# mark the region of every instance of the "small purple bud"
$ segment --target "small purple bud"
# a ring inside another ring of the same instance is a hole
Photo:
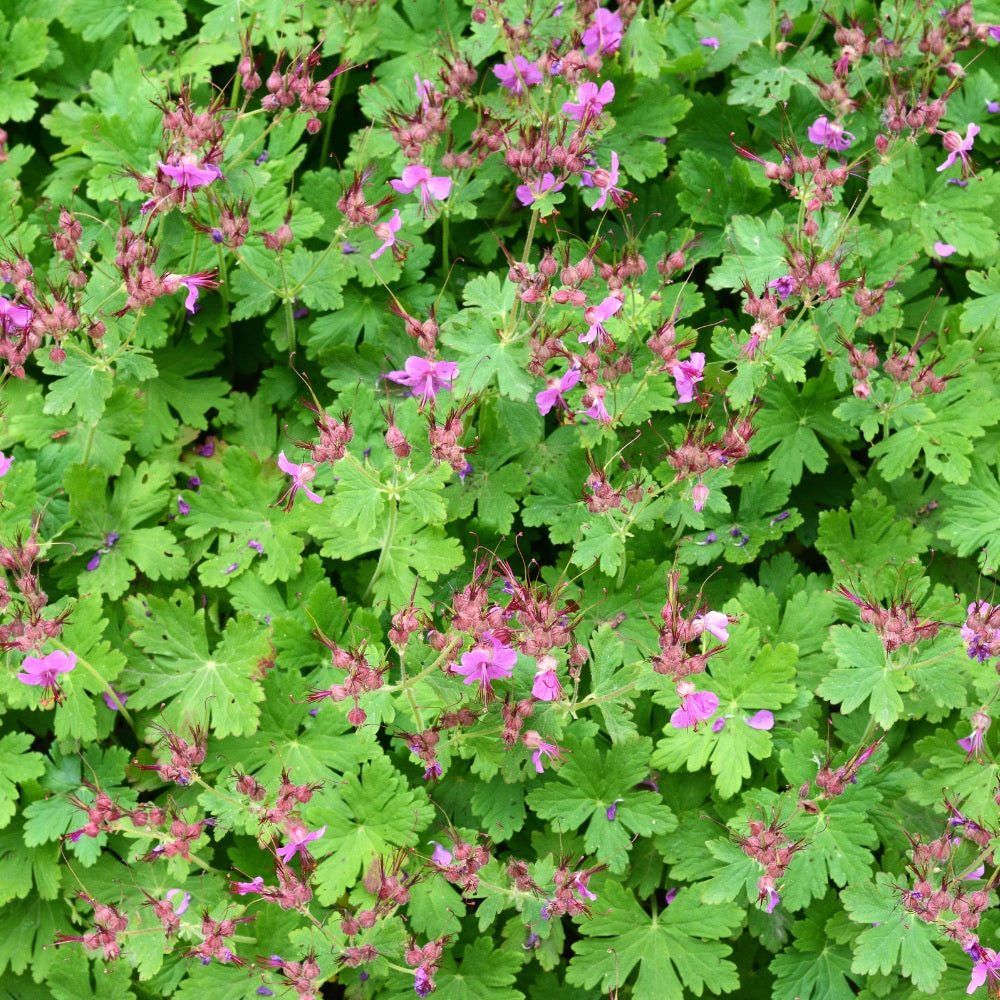
[[[615,800],[606,810],[606,816],[609,821],[614,821],[616,817],[618,803],[624,800],[619,798]]]
[[[786,519],[790,517],[790,511],[785,511],[778,515],[773,518],[770,522],[771,526]]]
[[[112,686],[111,692],[105,691],[102,695],[104,701],[107,707],[112,711],[116,711],[125,706],[127,702],[128,695],[119,691]]]
[[[528,951],[536,949],[539,945],[541,941],[540,935],[535,932],[530,933],[523,946],[523,949]]]
[[[472,473],[473,467],[470,462],[466,461],[466,463],[464,467],[458,474],[460,482],[464,483],[465,479],[468,475]]]
[[[210,236],[213,242],[220,244],[224,242],[224,237],[222,232],[218,228],[214,228],[210,230]]]
[[[730,529],[729,533],[732,537],[737,538],[742,534],[741,529],[735,527]]]
[[[188,489],[196,490],[201,487],[202,482],[199,477],[193,476],[188,478]]]
[[[359,979],[363,982],[367,980],[370,976],[369,972],[362,971],[360,974]]]
[[[675,886],[666,891],[665,898],[665,905],[668,906],[672,903],[676,896],[678,892],[678,887]]]
[[[310,310],[306,307],[301,307],[293,312],[293,319],[297,320],[305,318],[310,315]]]
[[[86,565],[86,570],[89,572],[93,572],[100,566],[101,558],[100,553],[96,553]]]
[[[222,571],[224,575],[228,575],[235,571],[239,568],[239,563],[233,563],[226,569]]]
[[[636,788],[647,788],[657,793],[660,791],[657,782],[652,779],[646,779],[637,783]]]
[[[269,155],[266,150],[261,153],[259,157],[255,160],[255,164],[259,166],[263,164],[268,161]]]
[[[342,254],[346,255],[358,253],[360,249],[348,241],[344,241],[342,244]]]
[[[313,717],[317,717],[319,713],[319,707],[315,707],[310,709],[308,714]]]
[[[727,717],[723,716],[713,722],[711,729],[715,733],[719,732],[725,727]]]
[[[264,996],[275,996],[274,992],[265,986],[261,986],[256,990],[257,995]]]
[[[372,448],[370,447],[363,450],[363,458],[367,460],[370,456]]]
[[[215,442],[209,441],[203,445],[194,448],[195,453],[203,457],[209,458],[214,454],[215,446]]]
[[[178,507],[180,515],[184,516],[190,513],[191,509],[190,505],[184,500],[182,496],[178,495],[177,499]]]
[[[713,531],[709,531],[704,540],[695,544],[702,545],[706,545],[714,543],[718,540],[716,533]]]
[[[263,545],[259,541],[253,540],[249,540],[247,545],[259,553],[263,553]]]
[[[111,532],[106,536],[105,543],[108,548],[113,547],[115,543],[119,540],[120,536],[117,532]]]
[[[737,547],[744,547],[748,543],[749,539],[749,534],[743,534],[741,540],[735,543]]]

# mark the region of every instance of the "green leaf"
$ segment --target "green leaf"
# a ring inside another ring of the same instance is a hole
[[[325,905],[334,905],[347,887],[354,885],[361,871],[367,868],[377,856],[389,854],[396,848],[414,844],[431,819],[432,807],[422,795],[418,796],[385,756],[379,755],[360,769],[360,774],[346,774],[343,783],[306,808],[305,814],[311,829],[327,826],[325,837],[314,845],[317,853],[326,855],[316,869],[317,898]]]
[[[787,224],[776,208],[768,217],[744,215],[737,216],[730,221],[727,231],[736,251],[726,254],[722,262],[713,269],[707,281],[712,288],[740,289],[747,282],[755,292],[761,291],[767,282],[787,272],[787,265],[784,260],[787,250],[782,240]]]
[[[970,290],[981,297],[966,301],[961,317],[960,326],[962,332],[970,334],[983,334],[1000,329],[1000,267],[992,267],[986,272],[968,271],[966,274]]]
[[[0,737],[0,828],[6,827],[15,815],[18,796],[16,785],[40,776],[45,770],[45,760],[41,754],[33,751],[26,752],[33,742],[33,737],[27,733],[13,732]]]
[[[178,589],[171,598],[131,597],[126,602],[127,617],[134,628],[130,639],[148,655],[132,662],[126,675],[131,707],[146,708],[177,698],[167,717],[210,720],[210,728],[215,736],[240,735],[256,731],[261,710],[255,705],[265,697],[258,679],[262,661],[268,658],[271,649],[266,631],[252,618],[238,615],[228,621],[219,643],[210,651],[203,608],[195,609],[193,597]]]
[[[991,552],[995,556],[1000,550],[1000,525],[996,513],[1000,508],[1000,482],[989,466],[981,458],[973,457],[969,483],[958,485],[948,484],[942,488],[947,501],[941,505],[939,516],[942,524],[937,533],[940,537],[951,543],[959,556],[965,557],[979,551],[984,564]]]
[[[106,404],[114,388],[112,371],[102,359],[92,357],[82,352],[74,351],[59,365],[46,361],[43,365],[44,371],[57,376],[47,390],[44,412],[62,415],[69,413],[75,407],[80,420],[93,424],[100,420]]]
[[[844,890],[841,895],[846,911],[853,922],[866,925],[859,935],[854,949],[853,972],[862,974],[889,973],[898,968],[924,993],[934,993],[947,964],[934,945],[938,936],[935,928],[919,920],[903,918],[898,891],[892,884],[893,876],[880,872],[873,883],[861,881]],[[907,881],[906,875],[895,879],[901,884]]]
[[[494,950],[491,941],[484,936],[477,939],[463,950],[461,960],[456,963],[450,955],[435,976],[436,990],[434,994],[436,1000],[524,1000],[524,994],[512,986],[524,960],[521,954],[503,949]]]
[[[606,879],[598,890],[600,911],[578,927],[585,940],[573,943],[574,954],[566,974],[567,982],[591,989],[599,982],[603,992],[620,987],[637,967],[639,972],[630,994],[637,1000],[683,1000],[692,994],[700,997],[706,988],[713,993],[732,992],[740,985],[736,966],[726,958],[732,949],[718,939],[730,937],[743,921],[743,910],[731,905],[710,906],[703,904],[695,890],[683,887],[666,909],[651,917],[622,885]]]
[[[896,669],[889,663],[881,641],[874,631],[856,626],[839,625],[831,629],[829,642],[825,648],[837,657],[838,665],[819,686],[817,694],[840,706],[842,714],[850,713],[867,699],[869,711],[878,725],[888,729],[903,713],[903,700],[899,693],[910,690],[914,683],[913,678],[902,670]]]
[[[631,744],[614,746],[603,755],[591,743],[574,750],[567,761],[561,765],[555,779],[550,777],[528,794],[526,803],[539,817],[553,821],[553,827],[560,831],[583,831],[586,850],[618,873],[625,872],[632,833],[648,836],[659,836],[669,833],[677,827],[677,819],[670,809],[656,800],[656,796],[645,790],[635,791],[634,786],[648,775],[650,740],[641,740]],[[613,820],[608,817],[608,808],[618,802]]]
[[[624,639],[606,624],[600,626],[590,640],[591,654],[588,660],[591,676],[591,689],[589,697],[597,703],[597,709],[603,720],[605,729],[613,744],[631,743],[638,738],[638,731],[631,710],[635,704],[625,700],[624,690],[638,679],[641,668],[640,664],[634,663],[623,669],[624,651]]]
[[[822,511],[819,516],[819,529],[816,548],[826,559],[832,570],[839,576],[845,575],[864,580],[876,597],[892,593],[897,579],[897,566],[927,551],[931,539],[927,530],[898,517],[895,509],[879,491],[869,489],[853,501],[851,510]]]
[[[856,437],[854,430],[832,414],[832,405],[840,396],[830,375],[808,380],[799,391],[795,385],[777,379],[767,389],[767,404],[757,416],[758,432],[754,440],[755,448],[765,449],[778,444],[767,460],[778,480],[795,485],[801,481],[804,466],[814,474],[827,470],[828,454],[821,439],[839,442]]]
[[[763,45],[749,49],[739,60],[739,73],[735,74],[727,91],[727,104],[752,107],[762,117],[769,113],[776,105],[788,101],[794,86],[811,87],[807,68],[812,65],[819,56],[810,46],[795,50],[794,59],[783,65]]]
[[[152,45],[164,39],[173,38],[183,31],[186,23],[182,8],[175,0],[132,0],[126,5],[109,5],[99,0],[72,0],[69,10],[61,18],[68,28],[82,35],[85,41],[91,42],[114,36],[120,36],[124,27],[128,36],[143,45]]]

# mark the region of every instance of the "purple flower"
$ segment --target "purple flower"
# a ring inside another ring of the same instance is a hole
[[[839,123],[830,123],[826,116],[821,116],[806,130],[810,141],[819,146],[824,146],[833,151],[843,151],[849,148],[855,138],[853,134],[845,131]]]
[[[392,217],[386,222],[377,223],[373,228],[374,235],[383,241],[382,245],[369,256],[371,260],[378,259],[386,250],[395,246],[396,240],[396,233],[401,229],[401,220],[399,210],[394,208]]]
[[[0,478],[4,477],[9,471],[14,460],[14,456],[7,457],[0,451]]]
[[[263,553],[263,545],[259,541],[251,539],[247,542],[247,546],[259,553]]]
[[[176,904],[172,904],[173,912],[177,915],[183,915],[188,908],[191,898],[191,894],[178,888],[171,888],[165,892],[165,899],[171,902],[176,895],[181,894],[181,897]]]
[[[557,182],[555,176],[550,172],[546,172],[540,179],[536,179],[531,185],[525,184],[520,185],[515,189],[518,199],[524,207],[529,207],[538,199],[548,192],[557,192],[563,188],[563,182]]]
[[[102,693],[103,700],[108,708],[113,711],[117,711],[126,705],[128,698],[128,694],[118,691],[113,685],[110,691],[106,691]]]
[[[544,772],[544,767],[542,761],[543,756],[552,759],[561,759],[562,755],[562,751],[556,746],[539,740],[536,748],[531,756],[536,772],[540,774]]]
[[[679,403],[687,403],[693,401],[695,389],[695,383],[702,381],[706,356],[701,352],[692,352],[688,360],[683,362],[675,361],[670,364],[668,369],[675,380]]]
[[[619,13],[609,11],[603,8],[598,8],[594,13],[594,21],[583,34],[581,40],[585,56],[592,56],[598,53],[602,55],[612,55],[619,47],[623,38],[622,21]]]
[[[618,803],[619,803],[625,800],[619,798],[614,800],[612,804],[606,809],[606,818],[610,821],[614,821],[616,817]]]
[[[493,72],[500,82],[501,86],[509,90],[516,95],[524,93],[526,87],[540,84],[544,77],[535,63],[530,62],[523,56],[516,56],[512,63],[504,63],[493,68]]]
[[[771,914],[780,901],[780,897],[776,890],[772,888],[767,889],[768,895],[768,901],[764,913]]]
[[[180,494],[177,498],[178,509],[181,516],[185,516],[190,513],[191,507]]]
[[[768,283],[766,287],[775,289],[777,293],[779,300],[783,301],[796,291],[796,279],[790,275],[784,275]]]
[[[435,846],[430,859],[435,863],[443,867],[450,865],[453,860],[453,853],[447,850],[443,845],[436,841],[429,842]]]
[[[720,41],[717,37],[711,36],[700,38],[700,44],[705,47],[713,49],[718,49],[720,46]]]
[[[622,300],[614,296],[608,296],[598,305],[588,307],[584,313],[584,320],[590,324],[585,334],[581,334],[578,338],[579,342],[588,344],[593,343],[598,334],[607,337],[607,332],[603,326],[604,322],[619,312],[623,305]]]
[[[698,692],[690,682],[683,681],[678,686],[678,691],[682,699],[682,707],[678,709],[672,714],[670,722],[673,727],[679,729],[685,729],[695,725],[699,722],[711,717],[717,709],[719,704],[718,696],[711,692]]]
[[[969,985],[967,989],[967,994],[972,994],[980,987],[988,982],[991,986],[995,986],[1000,980],[1000,959],[995,951],[975,943],[970,950],[970,954],[976,961],[973,967]]]
[[[754,729],[768,731],[772,729],[774,725],[774,717],[772,712],[768,710],[761,710],[750,717],[744,717],[744,720],[748,726]]]
[[[492,695],[492,681],[511,677],[518,655],[513,648],[504,645],[488,631],[483,633],[483,642],[461,656],[461,665],[453,668],[455,673],[465,676],[464,684],[479,683],[480,692],[486,699]]]
[[[206,288],[213,289],[219,287],[219,281],[215,277],[216,273],[215,269],[185,276],[169,273],[163,275],[162,280],[163,287],[167,294],[172,294],[182,287],[188,289],[184,304],[187,311],[192,314],[196,311],[196,302],[199,296],[199,288]]]
[[[986,109],[988,113],[993,114],[1000,113],[1000,101],[994,100],[986,100]]]
[[[725,727],[727,719],[731,716],[721,716],[713,722],[711,728],[714,734],[720,732]]]
[[[443,176],[433,177],[429,168],[423,165],[411,164],[403,169],[400,180],[394,179],[389,182],[393,189],[400,193],[410,193],[419,187],[422,212],[428,216],[432,214],[435,201],[443,201],[448,198],[451,190],[452,181],[449,177]]]
[[[588,394],[593,401],[590,407],[582,412],[585,415],[603,424],[608,424],[612,423],[612,418],[604,403],[604,399],[606,392],[606,387],[596,383],[588,389]]]
[[[22,671],[17,674],[17,679],[27,686],[42,686],[47,696],[57,696],[59,686],[57,678],[59,674],[71,672],[76,664],[76,653],[56,650],[43,657],[27,656],[22,662]]]
[[[553,406],[558,405],[568,410],[569,408],[563,394],[576,386],[580,378],[580,373],[578,369],[572,368],[560,378],[551,378],[546,381],[547,388],[537,393],[535,399],[540,414],[544,416],[552,410]]]
[[[425,998],[430,995],[434,987],[433,981],[431,976],[422,965],[415,970],[414,991],[418,997]]]
[[[980,126],[971,122],[967,127],[965,139],[956,131],[948,131],[942,137],[942,143],[948,154],[945,160],[936,170],[940,172],[953,165],[958,157],[961,161],[963,177],[970,172],[968,153],[972,150],[975,136],[980,132]]]
[[[193,450],[198,456],[209,458],[213,456],[215,448],[215,442],[210,440],[200,446],[196,446]]]
[[[4,297],[0,295],[0,329],[7,333],[17,329],[23,329],[30,321],[32,317],[32,310],[28,307],[13,303]]]
[[[945,258],[950,256],[957,252],[957,247],[951,244],[938,241],[934,243],[934,253],[941,258]]]
[[[575,873],[569,884],[581,899],[588,901],[593,901],[597,899],[597,895],[588,889],[589,878],[595,873],[589,870],[579,873]]]
[[[539,669],[535,675],[532,691],[532,696],[540,701],[551,702],[557,700],[562,697],[562,686],[554,667],[556,662],[554,658],[546,656],[539,659]],[[551,661],[551,665],[547,662],[543,663],[542,660]]]
[[[623,197],[629,193],[617,187],[619,176],[619,160],[617,152],[612,151],[610,170],[606,171],[600,168],[590,172],[585,172],[581,178],[581,185],[587,187],[597,187],[600,191],[599,197],[591,207],[592,211],[605,208],[607,197],[611,196],[614,203],[620,208],[624,204]]]
[[[704,615],[697,615],[692,622],[696,635],[700,635],[706,631],[722,642],[727,642],[729,638],[728,628],[729,618],[724,612],[707,611]]]
[[[174,165],[170,165],[159,162],[157,166],[159,171],[177,183],[178,188],[181,192],[182,204],[192,190],[211,183],[223,176],[221,171],[215,164],[207,164],[203,166],[198,166],[195,158],[189,155],[182,159],[181,163]]]
[[[99,551],[90,559],[86,565],[86,571],[93,572],[97,570],[101,563],[101,552]]]
[[[561,109],[571,119],[579,121],[586,127],[588,123],[599,117],[605,106],[611,102],[615,95],[614,85],[608,80],[599,87],[595,83],[587,81],[578,85],[577,102],[564,102]]]
[[[263,877],[257,876],[250,882],[237,882],[231,883],[232,891],[241,896],[244,896],[250,893],[262,893],[266,890]]]
[[[300,822],[293,820],[287,822],[285,827],[286,843],[276,851],[277,856],[288,865],[297,854],[307,859],[309,853],[305,845],[321,838],[325,833],[326,825],[315,831],[310,831]]]
[[[437,393],[446,388],[458,377],[459,369],[457,363],[445,361],[431,361],[420,356],[410,356],[404,364],[404,370],[390,371],[385,377],[397,383],[411,388],[411,395],[420,399],[420,408],[433,401]]]
[[[289,461],[282,450],[277,460],[277,465],[281,471],[292,477],[292,482],[283,497],[287,497],[286,511],[291,509],[295,496],[299,490],[304,491],[308,498],[315,503],[319,504],[323,503],[323,498],[314,493],[306,484],[315,478],[315,466],[310,463],[295,464]]]

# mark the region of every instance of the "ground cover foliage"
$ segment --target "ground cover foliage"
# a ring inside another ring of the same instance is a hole
[[[449,997],[730,997],[820,1000],[998,995],[995,710],[1000,621],[994,590],[1000,538],[998,180],[1000,9],[996,4],[640,3],[287,2],[0,0],[0,240],[0,567],[0,762],[0,996],[39,998]]]

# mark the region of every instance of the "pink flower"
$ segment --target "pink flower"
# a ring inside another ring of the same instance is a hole
[[[584,126],[600,116],[605,106],[611,102],[615,95],[614,85],[609,81],[602,84],[600,90],[594,82],[582,82],[578,87],[577,102],[565,102],[562,106],[562,110],[571,119],[581,121]]]
[[[531,185],[525,184],[519,185],[515,192],[519,200],[524,207],[529,207],[546,193],[550,191],[557,192],[563,188],[564,182],[557,182],[555,176],[550,172],[546,172],[540,179],[536,179]]]
[[[178,888],[172,888],[166,891],[165,896],[166,901],[171,902],[176,895],[181,894],[181,898],[175,903],[171,903],[175,915],[181,915],[185,913],[188,908],[191,898],[191,894]]]
[[[560,378],[551,378],[546,381],[547,388],[535,394],[536,404],[541,415],[547,415],[556,404],[568,410],[569,408],[563,394],[576,386],[580,378],[580,371],[574,368],[568,371]]]
[[[106,691],[102,693],[103,700],[108,708],[113,711],[117,711],[126,705],[128,698],[128,694],[118,691],[113,685],[110,692]]]
[[[182,205],[190,192],[202,186],[208,185],[223,176],[221,171],[214,163],[198,167],[196,157],[187,154],[177,165],[164,164],[160,161],[157,165],[159,171],[176,182],[181,193]]]
[[[17,674],[17,679],[27,686],[41,686],[44,690],[44,698],[53,697],[58,701],[60,697],[58,674],[71,672],[76,664],[76,653],[56,650],[43,657],[27,656],[22,662],[22,671]]]
[[[532,754],[531,758],[537,774],[544,773],[544,767],[542,761],[543,756],[556,760],[561,759],[562,755],[562,751],[556,746],[539,740],[538,746]]]
[[[1000,101],[986,99],[986,109],[988,113],[993,114],[1000,113]]]
[[[404,364],[404,370],[390,371],[385,377],[399,384],[409,386],[412,390],[411,395],[420,398],[420,408],[433,401],[437,393],[446,388],[458,377],[459,369],[457,363],[445,361],[432,361],[419,356],[410,356]]]
[[[700,39],[700,44],[705,47],[713,49],[718,49],[720,46],[720,42],[718,38],[713,36],[709,36]]]
[[[435,201],[445,201],[449,196],[452,182],[450,178],[443,176],[433,177],[429,168],[423,165],[411,164],[403,169],[401,179],[394,179],[389,182],[393,189],[400,193],[410,193],[419,187],[422,211],[428,216],[432,214]]]
[[[774,725],[774,718],[773,713],[768,710],[760,710],[752,716],[743,718],[747,725],[754,729],[768,731],[772,729]]]
[[[937,241],[934,245],[934,253],[941,258],[945,258],[950,256],[957,252],[957,247],[948,243]]]
[[[386,250],[395,246],[396,240],[396,233],[401,229],[401,220],[399,210],[394,208],[392,217],[386,222],[378,223],[372,227],[376,237],[383,240],[382,245],[369,256],[371,260],[378,259]]]
[[[977,942],[970,950],[970,956],[976,959],[972,972],[969,985],[967,989],[967,994],[972,994],[980,987],[988,982],[992,987],[1000,982],[1000,958],[994,950],[982,947]]]
[[[532,691],[532,695],[538,700],[548,702],[554,701],[562,697],[562,687],[555,669],[557,662],[555,658],[546,654],[538,658],[538,669],[535,675]]]
[[[695,383],[702,381],[705,362],[705,354],[700,352],[693,352],[687,361],[683,362],[677,361],[671,362],[668,369],[674,378],[678,394],[678,403],[684,403],[691,402],[694,397],[694,389]]]
[[[603,8],[598,8],[594,13],[594,22],[583,34],[581,40],[585,56],[593,56],[599,52],[603,55],[610,55],[617,51],[621,43],[623,35],[621,18],[619,13],[609,11]]]
[[[524,93],[526,87],[536,85],[542,82],[543,76],[535,63],[529,62],[524,56],[516,56],[512,63],[504,63],[493,68],[493,72],[500,82],[501,86],[509,90],[516,95]]]
[[[980,127],[974,123],[969,123],[964,140],[958,131],[948,131],[942,137],[942,143],[948,154],[945,160],[936,170],[940,172],[953,165],[958,157],[961,161],[963,176],[970,172],[968,153],[972,150],[975,136],[980,132]]]
[[[0,478],[4,477],[9,471],[14,460],[14,456],[7,457],[0,451]]]
[[[848,149],[856,137],[852,133],[846,132],[840,124],[829,122],[826,116],[820,116],[807,131],[810,141],[817,145],[826,147],[831,150],[839,152]]]
[[[436,841],[429,842],[435,846],[431,856],[431,859],[434,863],[443,867],[449,866],[453,860],[453,853],[445,848],[443,845]]]
[[[162,282],[166,294],[174,294],[180,286],[188,289],[184,304],[187,311],[193,314],[195,310],[195,304],[199,296],[199,288],[206,288],[213,289],[219,287],[219,281],[215,279],[217,270],[213,269],[186,276],[169,273],[163,275]]]
[[[14,303],[0,295],[0,330],[9,333],[17,329],[23,329],[30,321],[32,317],[32,310],[28,307]]]
[[[263,893],[266,889],[263,877],[257,876],[250,882],[235,882],[231,883],[231,888],[233,892],[241,896],[244,896],[250,893]]]
[[[729,618],[725,613],[709,611],[702,615],[697,615],[692,622],[697,636],[707,631],[721,642],[727,642],[729,638],[728,628]]]
[[[710,495],[710,490],[700,479],[692,488],[692,502],[694,512],[699,513],[701,512]]]
[[[711,692],[697,692],[689,681],[683,681],[676,687],[682,700],[682,706],[672,714],[670,722],[673,727],[679,729],[685,729],[693,726],[697,728],[697,723],[711,717],[717,709],[719,704],[718,696]]]
[[[310,500],[318,504],[323,503],[323,498],[310,490],[306,484],[314,479],[316,469],[312,463],[305,463],[297,464],[289,461],[281,450],[277,462],[279,469],[292,477],[292,483],[281,499],[287,498],[286,512],[291,509],[295,496],[299,490],[303,490]]]
[[[299,821],[291,820],[286,822],[285,831],[287,842],[276,851],[277,856],[288,865],[296,855],[300,855],[303,859],[307,859],[310,855],[305,845],[321,838],[325,833],[326,825],[315,831],[311,832]]]
[[[617,187],[620,174],[618,154],[614,150],[611,154],[611,168],[607,171],[599,168],[591,172],[585,172],[581,178],[581,185],[587,187],[597,187],[600,191],[599,197],[591,207],[592,211],[604,208],[609,195],[617,207],[621,208],[625,203],[626,196],[631,197],[627,191]]]
[[[584,319],[589,325],[587,332],[578,337],[579,342],[592,344],[598,335],[607,336],[607,332],[603,326],[604,321],[615,315],[623,306],[622,300],[614,296],[608,296],[598,305],[588,307],[584,313]]]
[[[483,633],[483,642],[461,656],[461,665],[453,668],[454,672],[465,676],[464,684],[478,683],[482,694],[487,700],[492,694],[492,681],[511,678],[518,655],[513,648],[504,645],[488,631]]]
[[[590,407],[582,412],[586,416],[603,424],[612,424],[612,418],[604,403],[606,388],[600,384],[596,383],[587,390],[583,400],[585,404],[588,397],[592,400]]]

